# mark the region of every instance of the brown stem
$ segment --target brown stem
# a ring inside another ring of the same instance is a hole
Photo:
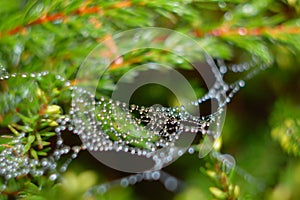
[[[2,33],[0,33],[0,38],[6,35],[14,35],[18,33],[22,32],[26,30],[26,28],[36,25],[42,24],[58,20],[65,20],[68,16],[63,13],[48,14],[46,13],[37,19],[28,23],[27,25],[21,26],[16,27],[6,32]],[[102,15],[104,11],[102,10],[100,6],[91,6],[89,7],[84,4],[79,8],[72,12],[71,15],[75,15],[80,16],[90,14],[99,13]],[[132,6],[132,3],[129,1],[121,1],[123,2],[118,2],[114,4],[108,8],[106,9],[124,8]]]

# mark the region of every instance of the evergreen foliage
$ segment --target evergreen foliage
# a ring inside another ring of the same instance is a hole
[[[67,172],[63,173],[61,179],[51,180],[51,172],[38,176],[30,174],[6,181],[4,177],[0,177],[0,185],[7,185],[6,189],[1,190],[0,199],[153,199],[172,198],[177,200],[192,199],[300,199],[300,173],[300,97],[299,60],[300,46],[300,0],[215,0],[156,0],[152,1],[142,0],[109,1],[101,0],[90,1],[72,0],[12,0],[0,2],[0,77],[11,76],[7,79],[0,80],[0,153],[16,144],[16,138],[23,134],[22,144],[25,146],[20,156],[41,160],[53,152],[57,119],[64,118],[70,109],[71,97],[70,87],[77,84],[74,80],[77,69],[92,49],[103,40],[119,32],[134,28],[154,26],[172,29],[190,35],[211,56],[217,60],[222,59],[231,70],[225,78],[231,83],[238,77],[247,76],[247,72],[239,69],[267,69],[249,80],[244,88],[236,95],[228,106],[226,122],[219,143],[214,151],[233,154],[237,161],[237,167],[231,170],[228,174],[222,171],[223,162],[210,155],[201,160],[195,155],[185,155],[165,170],[183,179],[187,186],[177,193],[172,193],[160,188],[156,192],[141,194],[148,188],[141,183],[125,188],[118,186],[103,194],[97,193],[87,197],[85,192],[95,185],[122,176],[118,173],[92,161],[86,161],[87,153],[81,153],[73,162]],[[188,74],[191,70],[180,58],[154,51],[150,54],[143,52],[133,52],[125,56],[123,62],[113,65],[111,72],[116,79],[127,69],[158,57]],[[102,89],[110,93],[114,88],[115,80],[107,77]],[[147,103],[147,96],[139,100]],[[66,135],[67,140],[72,140],[72,136]],[[197,92],[203,94],[201,87]],[[68,80],[71,85],[65,85]]]

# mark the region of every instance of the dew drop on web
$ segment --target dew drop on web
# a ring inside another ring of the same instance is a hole
[[[175,191],[178,187],[178,181],[173,177],[168,177],[164,182],[165,188],[170,191]]]
[[[57,138],[56,149],[53,154],[46,158],[39,160],[24,157],[16,156],[15,152],[21,153],[25,147],[22,144],[22,139],[26,136],[22,134],[14,140],[15,144],[13,148],[4,149],[0,153],[0,175],[6,179],[15,178],[22,175],[34,174],[41,175],[48,174],[50,180],[55,181],[61,175],[56,171],[60,168],[62,172],[66,171],[72,160],[76,158],[78,154],[81,150],[99,151],[107,152],[112,150],[129,152],[139,157],[143,156],[154,160],[155,169],[159,170],[175,156],[180,156],[185,152],[173,144],[178,140],[178,133],[187,130],[195,133],[200,132],[209,136],[217,137],[216,133],[220,129],[218,121],[221,116],[223,108],[240,88],[245,86],[245,81],[249,79],[260,70],[267,66],[261,66],[257,71],[252,67],[258,65],[254,61],[252,62],[228,66],[223,65],[219,68],[219,72],[224,75],[229,71],[234,73],[247,72],[245,78],[234,83],[226,84],[221,78],[212,88],[209,92],[201,98],[191,102],[191,106],[197,106],[210,99],[218,99],[219,108],[216,112],[202,118],[196,118],[185,112],[185,107],[176,108],[160,107],[156,106],[147,108],[136,105],[129,105],[103,97],[98,100],[88,91],[82,88],[70,87],[73,92],[73,101],[71,105],[71,110],[68,116],[57,121],[59,125],[55,130]],[[8,74],[4,67],[0,66],[0,80],[8,80],[16,78],[30,79],[34,79],[49,75],[49,72],[41,72],[26,74]],[[139,174],[120,181],[121,186],[126,187],[144,179],[150,179],[157,180],[161,179],[161,174],[158,170],[148,174]],[[64,130],[68,130],[81,137],[83,144],[78,146],[71,147],[66,144],[61,135]],[[226,154],[219,157],[224,171],[228,174],[236,165],[234,158],[230,155]],[[178,181],[172,177],[167,177],[163,183],[166,188],[171,191],[175,191],[178,187]],[[132,136],[122,130],[127,130],[129,125],[138,132],[134,133],[135,139],[127,139]],[[71,156],[64,165],[59,166],[58,162],[62,156],[67,154]],[[113,127],[110,123],[110,116],[113,115],[117,120],[122,122]],[[68,87],[72,85],[62,77],[57,75],[57,79]],[[98,187],[100,193],[105,193],[108,189],[106,186]],[[136,119],[132,117],[132,112],[140,112],[140,118]],[[208,126],[215,126],[215,132],[206,130]],[[195,150],[191,147],[187,149],[188,153],[193,154]],[[145,137],[138,137],[141,131],[145,131]],[[228,98],[223,98],[221,94],[225,92],[228,94]],[[133,147],[133,144],[143,145],[143,147]],[[199,148],[205,151],[207,146],[204,145]],[[168,152],[161,151],[161,149],[168,147]],[[115,140],[112,140],[110,136],[113,132]],[[141,123],[148,123],[146,127],[141,126]],[[157,137],[161,138],[153,143],[153,140]],[[92,102],[91,106],[85,102]],[[49,175],[49,171],[55,172]],[[119,116],[120,111],[124,113]],[[100,113],[99,116],[94,113]],[[165,130],[160,132],[161,129]]]

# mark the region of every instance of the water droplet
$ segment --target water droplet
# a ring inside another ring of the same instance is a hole
[[[153,180],[159,180],[160,178],[160,172],[158,171],[154,171],[156,172],[152,172],[152,176]]]
[[[137,180],[136,176],[130,176],[128,180],[129,182],[129,184],[134,185],[137,181]]]
[[[120,185],[123,187],[127,187],[129,184],[128,180],[125,178],[124,178],[120,181]]]
[[[234,158],[234,157],[229,154],[224,154],[222,155],[221,156],[222,165],[222,169],[225,173],[229,174],[231,170],[235,168],[236,164],[236,162]]]
[[[43,167],[46,167],[48,165],[48,161],[45,159],[41,161],[43,162],[41,163]]]
[[[194,148],[190,147],[188,150],[189,153],[192,154],[194,153]]]
[[[107,187],[103,185],[101,187],[100,185],[97,189],[97,193],[102,194],[103,194],[107,191]]]
[[[244,35],[248,34],[247,33],[247,29],[245,28],[239,28],[238,30],[238,34],[243,36]]]
[[[242,87],[246,86],[245,85],[245,81],[241,80],[239,82],[239,86]]]
[[[224,19],[227,21],[229,21],[233,19],[233,14],[232,13],[228,11],[228,13],[227,11],[224,15]]]
[[[178,151],[178,156],[182,156],[183,155],[183,151],[181,150]]]
[[[257,14],[257,10],[252,6],[254,5],[249,4],[245,4],[242,8],[242,12],[247,15],[249,16],[253,16],[253,15]]]
[[[219,68],[221,74],[225,74],[227,71],[227,67],[225,66],[220,66],[220,70]]]
[[[227,5],[226,2],[220,2],[219,1],[218,6],[223,9],[224,7],[225,9]]]
[[[55,181],[58,177],[58,175],[56,174],[51,174],[49,177],[49,178],[51,181]]]
[[[178,181],[173,177],[167,177],[164,183],[165,186],[167,190],[171,191],[175,191],[177,189],[178,185]]]

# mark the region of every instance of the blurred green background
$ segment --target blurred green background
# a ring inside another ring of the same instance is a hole
[[[239,91],[228,105],[225,123],[220,140],[221,146],[217,151],[226,154],[230,154],[236,159],[237,168],[230,174],[222,173],[222,164],[210,155],[202,159],[198,158],[197,154],[186,154],[163,170],[183,181],[184,186],[180,191],[170,192],[159,181],[146,181],[127,187],[116,186],[103,195],[95,193],[90,199],[141,199],[173,199],[178,200],[193,199],[248,199],[293,200],[300,199],[300,85],[300,61],[299,57],[300,47],[300,0],[227,0],[207,1],[203,0],[157,1],[134,0],[130,1],[68,1],[58,0],[54,1],[14,0],[0,2],[0,64],[10,73],[25,73],[47,71],[61,75],[72,81],[75,72],[89,52],[104,38],[127,29],[152,26],[165,27],[185,33],[192,37],[214,58],[223,59],[229,65],[256,60],[257,67],[263,65],[270,66],[246,82],[246,86]],[[129,175],[109,168],[101,164],[84,150],[71,164],[69,169],[62,174],[63,180],[56,182],[51,181],[46,177],[33,177],[29,175],[8,182],[8,188],[1,192],[0,199],[84,199],[83,194],[92,186],[115,180]],[[59,105],[62,109],[61,115],[67,113],[70,105],[70,98],[61,85],[51,77],[45,77],[38,81],[38,87],[26,79],[0,81],[0,135],[13,135],[7,125],[14,123],[22,124],[22,120],[15,115],[16,108],[26,116],[38,115],[42,105]],[[115,77],[119,77],[128,68],[156,58],[157,54],[144,56],[137,53],[132,55],[112,72]],[[161,58],[178,68],[197,86],[197,82],[191,70],[181,65],[179,61],[167,54]],[[159,87],[152,87],[153,96],[165,104],[173,102],[172,94]],[[150,95],[141,96],[137,94],[139,102],[147,104]],[[243,74],[229,74],[224,79],[230,82]],[[41,89],[46,100],[37,99],[36,88]],[[106,90],[113,88],[114,82],[108,77]],[[7,141],[1,137],[1,152]],[[199,87],[199,95],[203,92]],[[1,185],[5,181],[1,177]],[[141,92],[147,92],[147,87]]]

